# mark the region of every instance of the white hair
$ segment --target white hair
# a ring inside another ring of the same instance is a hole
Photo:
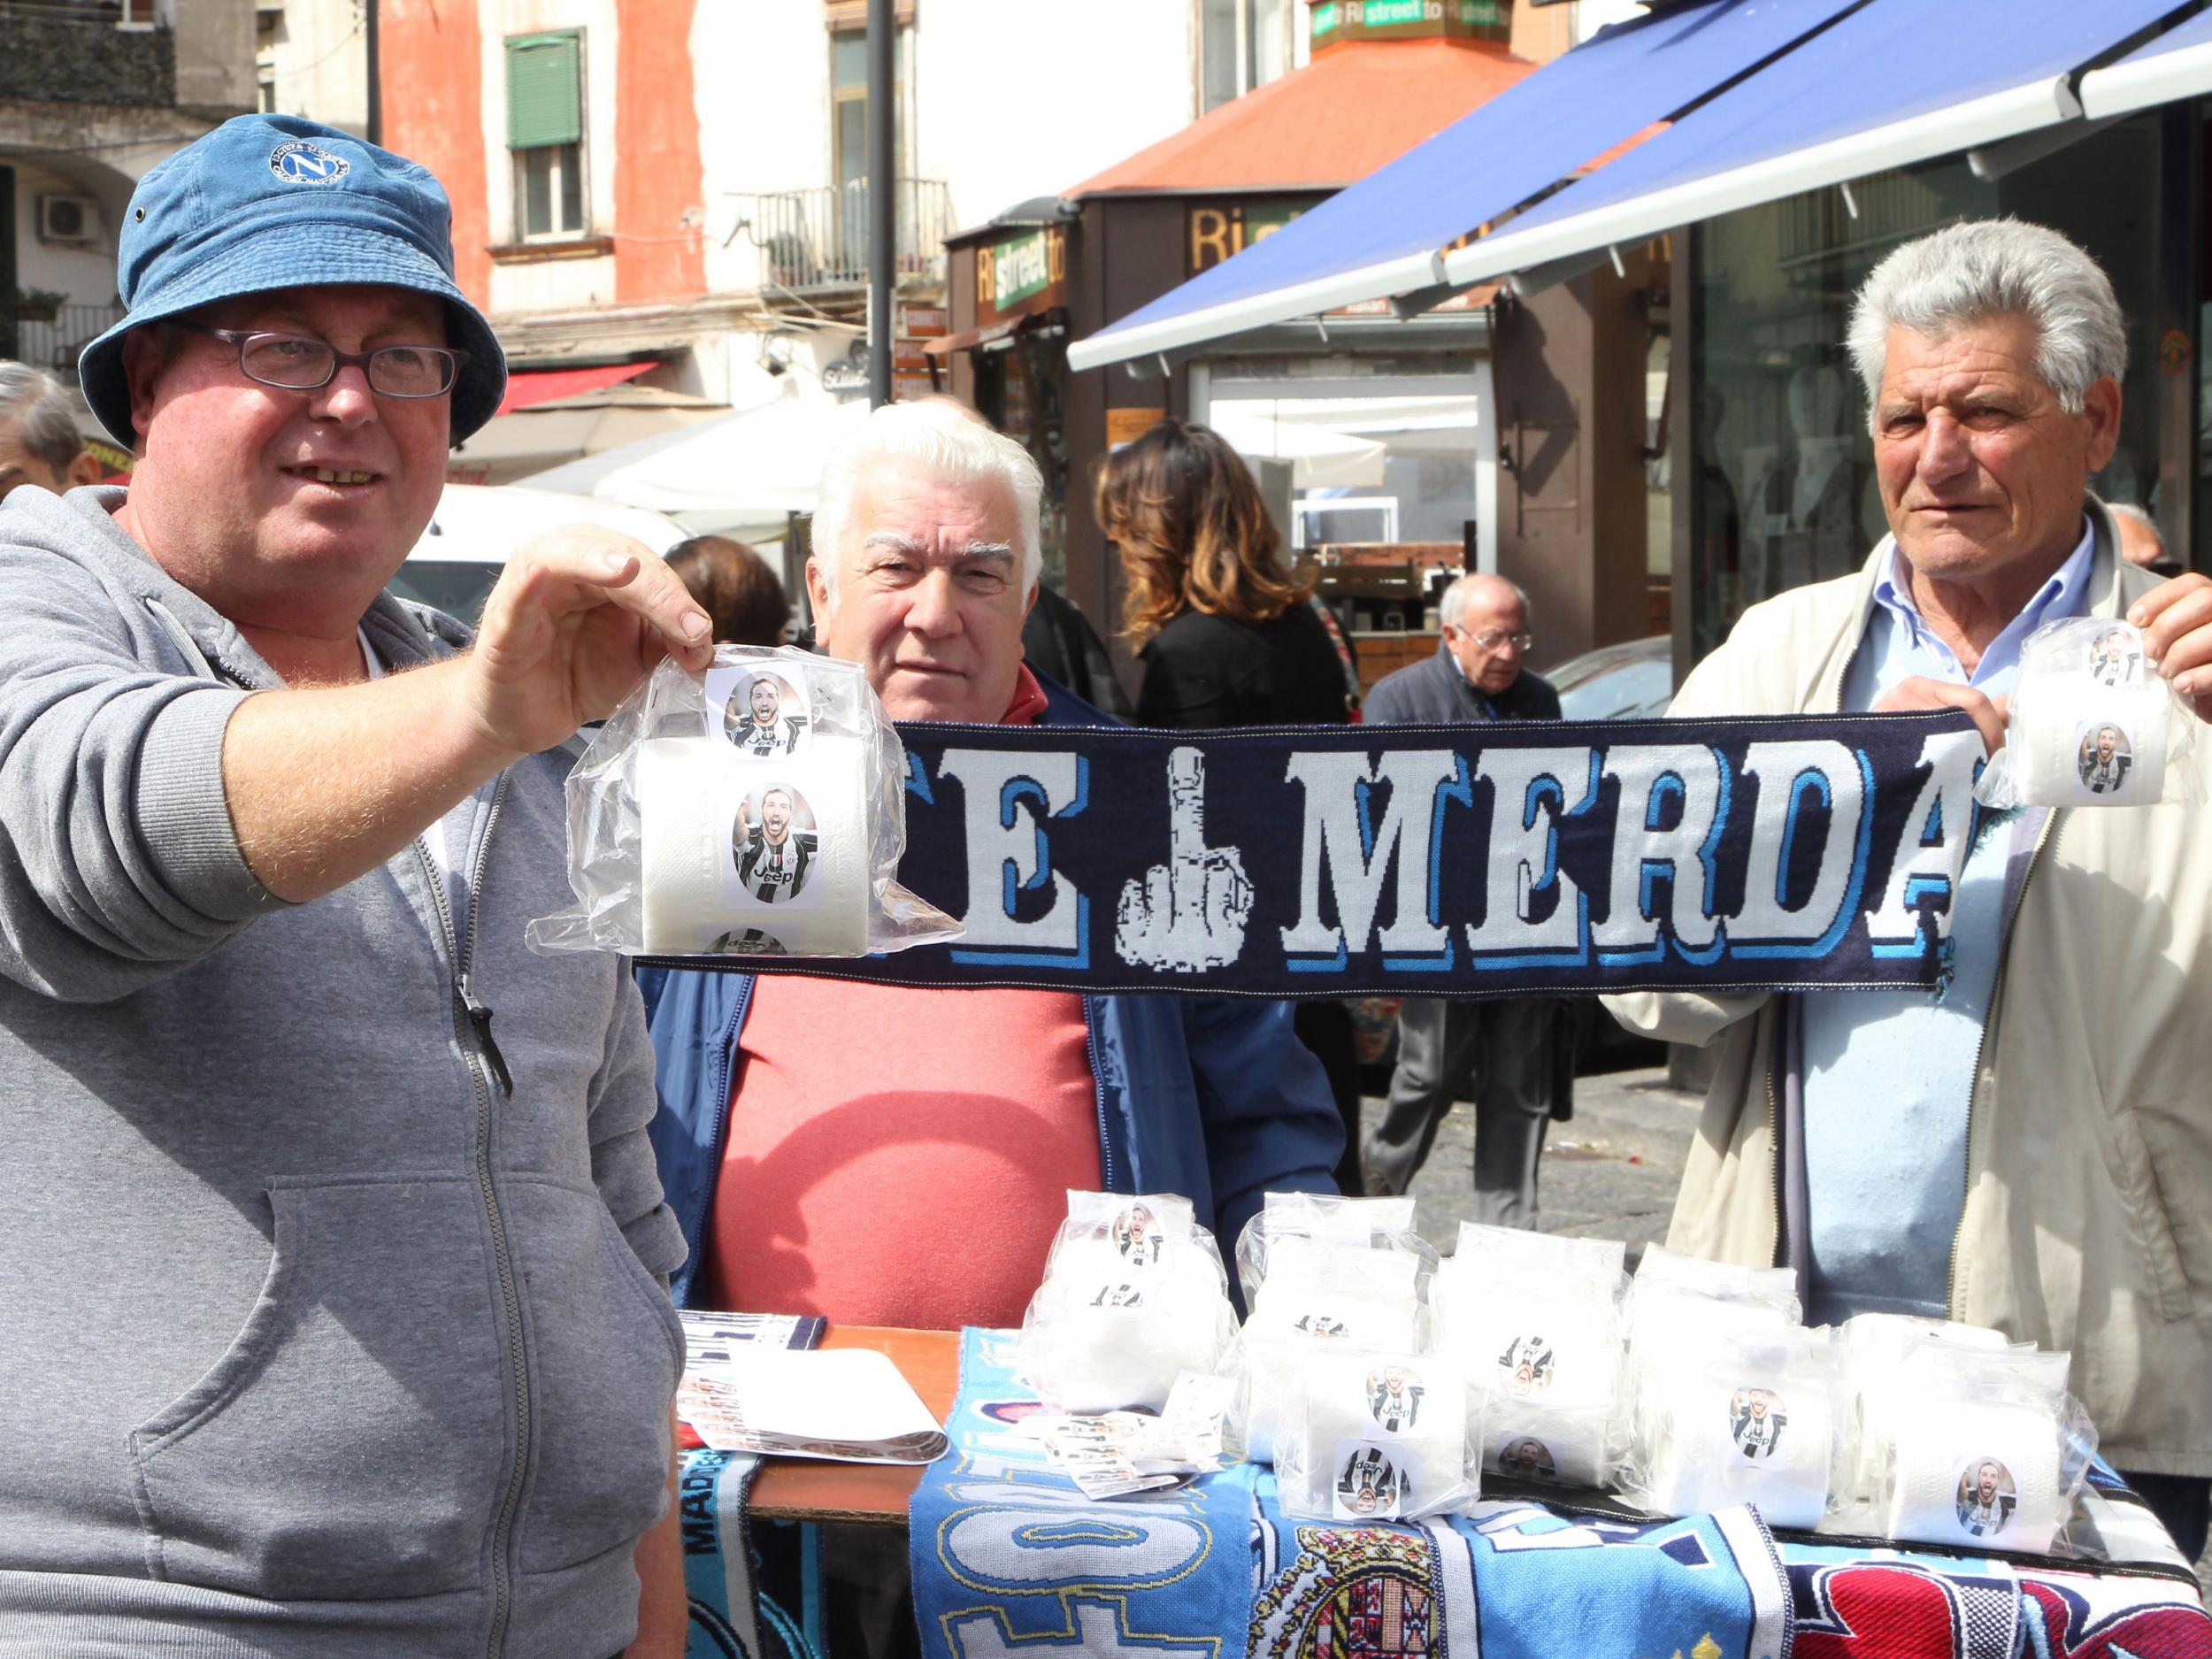
[[[1527,594],[1519,585],[1502,576],[1483,572],[1471,572],[1458,577],[1447,587],[1440,600],[1439,612],[1440,625],[1455,627],[1463,615],[1477,586],[1485,583],[1500,583],[1510,590],[1521,607],[1525,621],[1531,608]]]
[[[0,357],[0,419],[19,422],[19,442],[24,450],[39,460],[58,477],[64,476],[85,446],[75,420],[73,404],[66,388],[54,376],[25,363]]]
[[[2156,521],[2148,511],[2137,503],[2108,502],[2104,503],[2108,512],[2117,517],[2131,519],[2149,530],[2154,534],[2159,534]]]
[[[1878,398],[1892,328],[1939,339],[1972,324],[2001,316],[2025,316],[2038,327],[2035,369],[2070,414],[2082,411],[2089,390],[2100,379],[2123,377],[2128,358],[2124,319],[2108,278],[2094,259],[2066,237],[2047,227],[2008,218],[1958,224],[1899,247],[1871,272],[1856,296],[1849,331],[1849,347],[1870,407]]]
[[[1040,503],[1044,481],[1035,462],[1020,444],[993,429],[976,414],[945,400],[886,404],[871,414],[832,451],[824,466],[813,522],[810,560],[827,595],[825,615],[836,609],[842,548],[856,493],[879,465],[887,462],[914,463],[933,478],[956,482],[997,480],[1010,489],[1018,512],[1016,549],[1024,598],[1035,589],[1041,574]]]

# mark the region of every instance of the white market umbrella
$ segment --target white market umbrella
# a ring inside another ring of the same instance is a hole
[[[541,533],[581,522],[599,525],[634,538],[662,555],[689,534],[664,515],[586,496],[513,486],[446,485],[432,520],[409,557],[411,561],[503,564],[521,543]]]
[[[812,513],[822,467],[830,451],[867,416],[866,401],[801,396],[797,382],[786,381],[788,390],[764,403],[552,469],[520,480],[532,488],[562,490],[682,518],[694,530],[780,524],[788,512]]]
[[[1217,402],[1210,411],[1210,424],[1240,454],[1253,459],[1288,460],[1293,463],[1292,484],[1298,489],[1333,488],[1371,488],[1383,483],[1386,445],[1374,439],[1336,430],[1322,424],[1283,418],[1279,412],[1285,405],[1275,403]]]

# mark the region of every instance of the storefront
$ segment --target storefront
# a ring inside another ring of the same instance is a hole
[[[1046,573],[1110,636],[1118,621],[1119,572],[1092,518],[1090,497],[1102,457],[1170,414],[1216,426],[1252,464],[1294,557],[1323,565],[1322,594],[1356,632],[1366,680],[1436,648],[1432,592],[1471,557],[1490,567],[1499,548],[1498,407],[1491,369],[1495,291],[1473,292],[1409,322],[1379,301],[1216,342],[1199,356],[1071,375],[1065,347],[1275,234],[1348,182],[1387,163],[1455,118],[1534,71],[1501,44],[1503,12],[1489,4],[1384,6],[1315,6],[1313,63],[1056,197],[1030,203],[949,242],[952,333],[929,349],[949,369],[947,386],[1029,448],[1046,474]]]
[[[1717,645],[1746,606],[1782,589],[1855,571],[1886,529],[1873,472],[1865,399],[1845,344],[1852,296],[1876,264],[1899,244],[1957,220],[2008,215],[2052,227],[2082,244],[2107,268],[2129,324],[2130,358],[2120,451],[2094,483],[2106,500],[2140,505],[2154,516],[2173,557],[2201,565],[2207,480],[2201,336],[2205,304],[2203,127],[2194,104],[2137,113],[1992,180],[1959,155],[1855,181],[1851,189],[1809,192],[1706,220],[1677,239],[1677,344],[1686,366],[1673,406],[1676,472],[1695,486],[1675,493],[1680,544],[1694,550],[1678,572],[1678,656],[1693,662]]]

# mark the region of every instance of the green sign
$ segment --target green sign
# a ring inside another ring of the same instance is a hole
[[[1046,235],[1041,230],[997,244],[994,259],[994,303],[1002,311],[1042,291],[1051,280]]]
[[[1311,0],[1310,13],[1310,44],[1317,49],[1349,40],[1449,37],[1504,41],[1510,37],[1511,0]]]

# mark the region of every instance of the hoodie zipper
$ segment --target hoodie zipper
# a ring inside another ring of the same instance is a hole
[[[1087,995],[1082,998],[1086,1026],[1087,1058],[1094,1081],[1094,1107],[1100,1137],[1101,1188],[1107,1192],[1118,1192],[1112,1137],[1109,1133],[1105,1076],[1100,1065],[1094,999]]]
[[[495,784],[470,878],[465,935],[457,937],[442,875],[421,837],[413,845],[429,888],[452,972],[453,1023],[471,1080],[473,1114],[472,1170],[490,1237],[506,1339],[510,1404],[515,1435],[513,1459],[495,1513],[492,1550],[493,1605],[486,1654],[495,1656],[503,1649],[511,1613],[511,1571],[508,1557],[530,1456],[533,1425],[520,1305],[511,1251],[490,1164],[494,1079],[505,1098],[513,1095],[512,1076],[492,1035],[493,1010],[476,996],[469,974],[478,938],[481,889],[490,844],[511,774],[502,772]]]
[[[1998,964],[1993,977],[1985,1011],[1975,1048],[1968,1105],[1964,1156],[1962,1160],[1961,1215],[1953,1237],[1947,1270],[1946,1305],[1948,1317],[1958,1318],[1958,1279],[1960,1253],[1965,1229],[1967,1201],[1971,1197],[1973,1125],[1981,1092],[1982,1064],[1991,1021],[1996,1017],[2005,980],[2009,937],[2039,859],[2059,833],[2063,809],[2055,809],[2048,814],[2022,872],[2020,882],[2002,920],[1998,944]]]

